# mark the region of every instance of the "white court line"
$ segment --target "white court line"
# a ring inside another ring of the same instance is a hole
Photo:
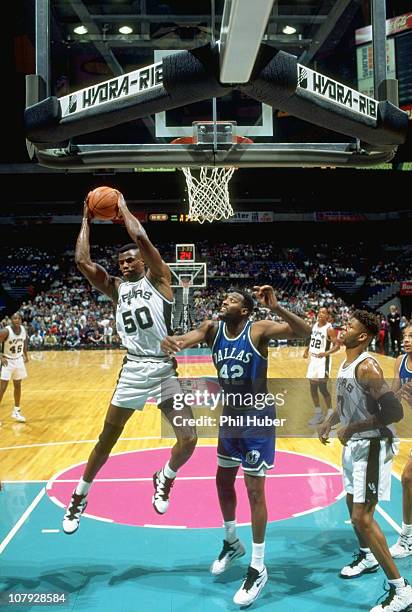
[[[45,488],[43,487],[29,506],[25,511],[17,522],[14,526],[9,532],[5,538],[0,544],[0,553],[1,555],[9,543],[21,527],[25,522],[31,513],[41,500],[45,493]]]
[[[58,529],[42,529],[41,532],[44,533],[58,533],[61,531]]]
[[[391,518],[389,514],[378,505],[377,504],[376,509],[377,511],[398,534],[401,534],[402,530],[400,526]]]
[[[272,479],[275,478],[303,477],[322,476],[340,476],[342,475],[334,472],[328,472],[324,473],[302,473],[292,474],[294,473],[286,474],[266,474],[266,478]],[[93,483],[99,482],[103,483],[106,482],[110,483],[115,482],[152,482],[154,477],[134,477],[132,478],[116,478],[94,479]],[[217,479],[215,475],[209,476],[200,476],[176,477],[176,481],[213,480]],[[54,481],[53,484],[60,483],[78,483],[78,479],[60,479]],[[243,480],[244,476],[243,474],[235,476],[237,480]]]
[[[113,523],[114,521],[115,520],[100,517],[98,516],[87,513],[83,513],[83,516],[97,520],[102,522]]]
[[[58,506],[62,508],[66,509],[66,506],[55,497],[53,496],[49,496],[49,499]]]
[[[0,447],[0,451],[13,450],[25,448],[46,447],[51,446],[55,446],[77,444],[82,444],[95,443],[99,440],[96,439],[91,440],[80,440],[66,441],[56,442],[40,443],[21,445],[12,446],[6,447]],[[162,438],[158,436],[147,436],[143,437],[120,438],[117,443],[124,441],[153,440],[161,440]],[[145,450],[152,450],[150,449],[142,449]]]
[[[344,490],[342,490],[340,494],[335,497],[336,500],[340,500],[341,498],[346,497],[346,491]]]
[[[275,474],[266,474],[266,478],[272,479],[276,478],[303,477],[324,476],[341,476],[341,474],[336,472],[322,472],[316,473],[313,472],[309,473],[297,473]],[[134,477],[132,478],[95,478],[93,482],[107,483],[126,482],[152,482],[154,477]],[[176,477],[176,481],[207,480],[215,480],[216,476],[212,475],[210,476],[200,476]],[[47,483],[47,480],[34,480],[16,481],[11,480],[7,481],[3,481],[3,484],[28,484]],[[53,484],[60,483],[78,483],[78,479],[60,479],[53,481]],[[236,479],[244,479],[243,474],[236,476]]]
[[[187,526],[173,525],[159,525],[149,524],[145,524],[142,526],[146,527],[163,529],[167,528],[178,529],[187,529]]]

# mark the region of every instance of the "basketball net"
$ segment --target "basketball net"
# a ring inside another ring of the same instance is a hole
[[[188,167],[183,167],[182,170],[185,176],[188,191],[189,209],[188,217],[192,221],[196,221],[202,224],[206,221],[211,222],[229,218],[235,214],[230,203],[230,198],[228,188],[228,184],[235,170],[233,167],[229,168],[213,167],[204,166],[200,168],[198,176],[194,175],[197,169],[192,169]]]
[[[199,169],[187,167],[181,168],[185,176],[188,191],[189,209],[188,218],[192,221],[196,221],[202,224],[206,221],[210,222],[227,219],[235,214],[230,202],[230,198],[228,188],[228,184],[236,168],[234,167],[219,167],[203,166]],[[193,137],[180,137],[174,139],[171,144],[182,144],[191,145],[195,144]],[[252,140],[245,136],[234,136],[234,144],[253,144]],[[195,122],[194,125],[197,123],[213,125],[213,122]],[[226,122],[219,122],[224,125]]]

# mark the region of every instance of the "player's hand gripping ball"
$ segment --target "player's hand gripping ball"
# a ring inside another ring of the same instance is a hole
[[[104,220],[111,220],[118,216],[119,209],[118,208],[118,202],[121,195],[119,191],[111,187],[106,186],[102,186],[95,189],[87,194],[86,203],[91,216],[97,219]]]

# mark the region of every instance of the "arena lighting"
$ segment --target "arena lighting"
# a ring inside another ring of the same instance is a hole
[[[88,29],[82,24],[83,25],[76,26],[74,29],[74,33],[81,35],[87,34],[88,33]]]
[[[126,25],[119,27],[118,31],[122,34],[129,34],[133,33],[133,29],[129,26]]]
[[[296,28],[292,27],[294,26],[287,25],[283,27],[282,31],[284,34],[291,35],[296,33]]]

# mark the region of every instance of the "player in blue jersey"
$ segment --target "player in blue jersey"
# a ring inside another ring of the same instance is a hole
[[[402,472],[403,508],[403,516],[402,531],[397,541],[390,549],[393,558],[401,558],[412,555],[412,450],[411,454]],[[405,354],[397,357],[395,364],[394,378],[392,386],[392,390],[402,399],[404,399],[412,408],[412,324],[408,324],[403,331],[403,339]]]
[[[312,331],[304,321],[278,304],[273,287],[267,285],[254,288],[256,297],[262,305],[283,319],[283,324],[267,320],[252,322],[250,318],[255,302],[249,293],[236,289],[230,291],[223,301],[219,316],[220,321],[206,320],[196,329],[182,336],[166,337],[161,346],[165,352],[173,353],[205,341],[212,350],[213,360],[224,397],[232,396],[229,403],[225,402],[220,422],[218,445],[217,491],[224,521],[225,533],[222,551],[209,569],[214,576],[228,569],[235,559],[245,555],[245,550],[236,533],[236,502],[235,481],[238,469],[242,467],[250,505],[253,539],[252,556],[245,580],[234,596],[233,601],[240,606],[250,605],[258,596],[267,581],[267,571],[264,564],[265,535],[267,520],[267,511],[265,497],[265,471],[273,467],[275,443],[273,420],[275,415],[274,401],[269,403],[267,391],[267,374],[268,342],[273,339],[307,338]],[[250,399],[267,398],[261,403],[249,403]]]

